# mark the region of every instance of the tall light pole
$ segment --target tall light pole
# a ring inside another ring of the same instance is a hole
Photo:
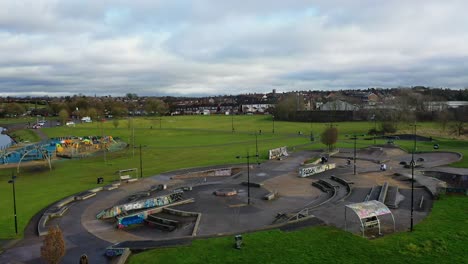
[[[258,166],[260,164],[258,160],[259,155],[258,152],[258,139],[257,132],[255,132],[256,149],[256,156],[255,154],[257,163]]]
[[[17,217],[16,202],[15,185],[16,176],[12,173],[11,180],[8,181],[8,183],[12,184],[13,196],[13,201],[14,215],[15,231],[16,235],[18,234]]]
[[[353,175],[356,175],[356,151],[357,153],[356,148],[357,136],[355,133],[351,139],[355,140],[354,141],[354,153],[353,160],[354,164],[353,169]]]
[[[233,134],[235,129],[234,128],[234,112],[232,108],[231,109],[231,124],[232,132]]]
[[[144,177],[143,176],[142,160],[142,146],[140,143],[139,147],[140,165],[140,178]]]
[[[258,155],[250,156],[248,151],[247,150],[247,155],[244,157],[240,156],[236,156],[237,159],[246,158],[247,160],[247,171],[248,175],[247,179],[248,195],[248,205],[250,205],[250,158],[253,157],[258,157]]]
[[[374,122],[374,127],[373,140],[375,146],[376,143],[376,132],[377,134],[376,125],[376,117],[374,113],[372,117],[372,118]]]
[[[417,127],[416,122],[412,125],[414,127],[413,132],[414,141],[412,154],[412,158],[410,163],[411,167],[411,206],[410,225],[410,230],[412,233],[413,229],[413,221],[414,201],[414,168],[415,166],[414,155],[416,148],[416,125]]]
[[[272,132],[274,135],[275,131],[275,117],[276,116],[272,115]]]

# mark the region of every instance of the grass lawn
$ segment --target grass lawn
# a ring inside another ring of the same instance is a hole
[[[270,116],[176,116],[161,118],[161,129],[159,129],[159,120],[155,118],[138,118],[133,121],[134,129],[129,129],[129,120],[120,120],[117,128],[112,122],[79,124],[72,128],[67,126],[40,129],[50,137],[102,135],[112,135],[130,143],[130,147],[122,151],[108,154],[106,160],[101,156],[78,160],[62,160],[53,162],[53,170],[49,171],[45,165],[33,168],[22,168],[16,182],[16,195],[20,235],[31,217],[48,205],[62,198],[96,186],[96,177],[103,177],[106,184],[116,179],[114,172],[120,169],[139,168],[139,144],[143,146],[142,156],[144,177],[150,176],[163,172],[182,168],[223,164],[240,163],[235,157],[249,152],[254,154],[256,147],[255,132],[263,131],[257,136],[260,159],[267,159],[268,149],[284,146],[297,146],[297,148],[318,149],[325,148],[320,142],[310,143],[309,136],[311,128],[316,136],[326,128],[326,124],[312,123],[274,122],[275,130],[273,135],[273,123]],[[0,210],[4,213],[0,214],[0,239],[14,238],[14,233],[11,185],[7,183],[14,168],[0,170]],[[345,138],[346,134],[357,133],[362,134],[374,126],[371,122],[343,122],[338,124],[340,135],[339,147],[353,147],[353,141]],[[453,150],[468,154],[467,142],[440,139],[441,150]],[[358,140],[358,146],[363,147],[372,144],[372,140]],[[429,143],[418,143],[418,147],[432,150]],[[467,160],[463,159],[457,166],[468,167]],[[397,143],[406,146],[411,146],[402,141]],[[230,132],[234,123],[235,133]],[[133,133],[136,148],[133,148]],[[385,143],[382,139],[376,143]],[[300,130],[304,135],[297,135]]]
[[[468,205],[466,197],[446,196],[435,203],[432,214],[416,227],[413,233],[396,233],[380,239],[370,241],[332,227],[314,227],[292,232],[284,232],[277,230],[258,232],[244,235],[244,247],[240,250],[233,249],[234,241],[233,237],[226,237],[198,240],[194,241],[191,246],[158,249],[137,254],[130,257],[129,263],[240,263],[400,263],[408,263],[467,263],[468,253],[468,223],[467,219],[468,211]]]
[[[35,142],[40,141],[40,137],[32,130],[27,129],[23,130],[17,130],[10,134],[10,136],[16,140],[18,142]]]

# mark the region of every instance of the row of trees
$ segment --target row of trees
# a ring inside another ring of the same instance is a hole
[[[94,119],[111,115],[116,117],[120,117],[130,115],[144,114],[149,115],[165,115],[168,111],[168,105],[162,100],[154,98],[147,98],[142,102],[130,100],[128,101],[120,101],[109,98],[79,97],[74,97],[69,100],[57,101],[52,101],[39,107],[22,104],[14,102],[10,103],[3,103],[1,106],[0,117],[15,117],[25,115],[29,115],[34,116],[38,115],[45,116],[60,116],[61,120],[63,116],[71,116],[78,117],[89,116]]]

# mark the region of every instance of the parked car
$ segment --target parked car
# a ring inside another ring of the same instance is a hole
[[[75,126],[75,123],[72,121],[67,121],[66,124],[66,126]]]

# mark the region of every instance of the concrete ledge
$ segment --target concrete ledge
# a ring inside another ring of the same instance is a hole
[[[55,204],[55,206],[60,207],[61,207],[75,201],[75,197],[74,196],[70,196],[66,198],[62,200],[61,200]]]
[[[202,213],[198,213],[197,219],[194,226],[192,233],[192,236],[196,236],[199,228],[200,220],[201,222]]]
[[[75,199],[78,200],[85,200],[94,196],[96,196],[96,193],[94,192],[88,192],[90,191],[86,192],[82,194],[75,196]]]
[[[48,229],[46,228],[46,224],[48,221],[50,217],[50,215],[42,215],[42,216],[39,221],[38,226],[38,234],[39,236],[43,236],[48,234]]]
[[[125,181],[128,183],[134,182],[139,180],[138,179],[138,178],[132,178]]]
[[[119,187],[114,185],[108,185],[110,186],[106,186],[105,185],[104,190],[110,191],[111,190],[117,189]]]
[[[263,195],[263,199],[268,201],[272,200],[276,198],[276,194],[273,192],[269,192],[271,193],[267,193],[264,197]]]
[[[96,193],[103,190],[103,187],[97,187],[88,191],[91,192]]]

